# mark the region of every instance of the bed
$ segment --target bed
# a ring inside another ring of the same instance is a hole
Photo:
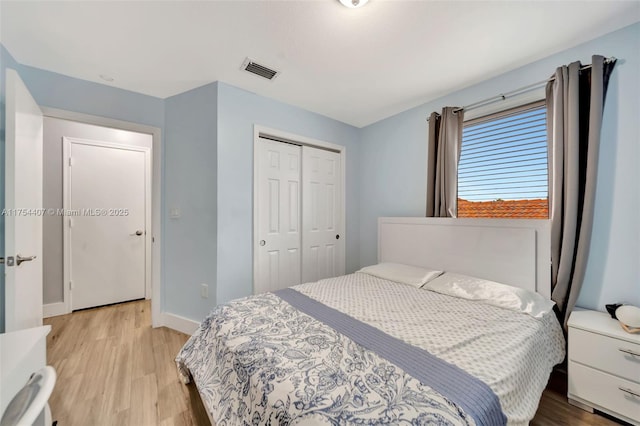
[[[381,218],[379,222],[379,260],[383,265],[360,272],[232,301],[214,309],[184,346],[176,359],[182,379],[195,382],[211,421],[219,426],[250,424],[371,424],[514,425],[527,424],[533,417],[553,366],[564,359],[564,338],[548,298],[548,229],[546,221],[473,221],[419,218]],[[419,275],[385,275],[386,265],[409,264]],[[474,284],[480,291],[469,291]]]

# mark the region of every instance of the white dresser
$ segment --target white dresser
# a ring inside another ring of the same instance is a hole
[[[568,397],[570,403],[589,411],[596,409],[636,425],[640,425],[640,335],[627,333],[621,327],[618,321],[613,319],[606,313],[596,311],[580,310],[572,313],[568,323]]]

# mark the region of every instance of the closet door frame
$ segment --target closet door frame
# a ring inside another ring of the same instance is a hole
[[[257,251],[259,247],[259,243],[257,234],[258,228],[257,205],[258,207],[258,177],[257,168],[259,156],[258,142],[260,138],[270,139],[275,141],[303,146],[308,146],[335,152],[340,155],[341,167],[341,199],[340,224],[338,232],[344,240],[344,246],[342,263],[346,266],[347,237],[346,232],[346,147],[333,143],[319,140],[271,128],[260,125],[254,124],[253,167],[253,204],[252,253],[253,258],[252,285],[252,293],[255,293],[258,267],[258,260]]]

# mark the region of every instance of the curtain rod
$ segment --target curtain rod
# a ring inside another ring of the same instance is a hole
[[[475,109],[479,107],[491,104],[496,102],[503,101],[513,96],[531,91],[543,86],[549,81],[555,80],[555,74],[549,78],[505,93],[470,104],[454,110],[454,113],[464,110],[466,111]],[[616,57],[612,57],[608,58],[605,58],[604,63],[610,63],[616,61]],[[590,64],[581,66],[580,70],[590,69],[593,65]],[[426,121],[428,122],[430,118],[427,116]]]

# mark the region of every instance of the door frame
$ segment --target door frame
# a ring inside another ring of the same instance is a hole
[[[151,257],[152,235],[147,230],[152,222],[151,213],[151,187],[152,183],[151,162],[151,148],[133,145],[65,136],[63,142],[63,210],[67,212],[71,210],[70,199],[70,172],[72,163],[71,144],[79,144],[91,146],[126,150],[144,153],[145,159],[145,233],[145,299],[151,299],[152,294],[151,277]],[[70,222],[73,217],[65,217],[63,221],[63,296],[67,314],[73,311],[73,295],[71,289],[71,268],[72,264]]]
[[[41,106],[44,116],[47,117],[68,120],[80,123],[94,125],[152,135],[151,186],[151,220],[148,224],[147,235],[151,242],[147,241],[147,247],[152,249],[147,251],[147,256],[151,258],[149,262],[151,286],[152,326],[159,327],[164,325],[161,308],[162,304],[162,293],[161,289],[162,275],[162,264],[161,260],[162,250],[161,214],[162,210],[161,184],[162,178],[162,133],[160,128],[121,120]],[[65,297],[64,304],[69,307],[71,306]],[[69,288],[67,283],[63,288]]]
[[[345,267],[346,265],[347,239],[346,230],[346,147],[344,146],[275,129],[256,124],[254,124],[253,165],[253,197],[252,214],[253,218],[252,239],[253,274],[252,285],[252,293],[255,294],[258,266],[258,260],[257,251],[259,248],[257,237],[258,223],[257,211],[258,201],[258,167],[259,161],[258,157],[259,153],[258,147],[259,139],[264,138],[279,142],[297,145],[302,147],[307,146],[330,151],[340,154],[341,165],[342,171],[341,184],[342,209],[340,213],[341,223],[338,233],[344,236],[344,250],[343,254]],[[301,162],[301,173],[302,171],[302,160]]]

